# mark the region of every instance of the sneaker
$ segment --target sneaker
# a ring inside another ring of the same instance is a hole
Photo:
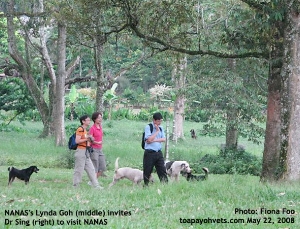
[[[90,186],[92,186],[92,182],[90,180],[87,184]],[[99,183],[100,187],[102,184],[100,181]]]
[[[94,188],[96,189],[103,190],[105,188],[99,185]]]

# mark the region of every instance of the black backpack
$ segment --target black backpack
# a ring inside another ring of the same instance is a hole
[[[68,144],[68,148],[71,150],[76,150],[78,145],[76,142],[76,131],[69,139]],[[84,131],[83,127],[80,126],[83,130]],[[77,130],[79,128],[78,126]]]
[[[141,146],[143,150],[145,147],[145,132],[143,132],[142,137],[142,139]],[[150,126],[150,131],[152,134],[153,130],[153,126],[152,123],[147,124]],[[160,129],[160,131],[162,131],[161,127],[159,127]]]

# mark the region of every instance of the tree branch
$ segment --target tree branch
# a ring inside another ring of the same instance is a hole
[[[91,75],[91,76],[82,77],[70,78],[68,80],[68,77],[65,81],[65,86],[79,82],[85,82],[96,81],[97,78],[95,76]]]
[[[215,56],[221,58],[246,58],[248,57],[263,58],[267,59],[269,56],[267,51],[255,52],[233,53],[228,50],[228,52],[222,52],[210,50],[204,50],[200,49],[196,50],[185,49],[181,47],[175,46],[155,36],[147,35],[142,32],[138,27],[139,21],[137,17],[132,14],[129,6],[125,7],[125,11],[127,15],[128,21],[129,26],[134,33],[139,37],[149,42],[158,44],[161,46],[160,50],[163,51],[169,50],[177,52],[184,53],[190,55],[208,55]],[[254,0],[248,0],[252,2]]]
[[[150,42],[156,43],[161,45],[162,47],[161,51],[171,50],[172,51],[183,53],[191,55],[210,55],[222,58],[244,58],[248,57],[263,58],[268,58],[268,53],[266,52],[255,52],[235,53],[225,53],[216,51],[208,50],[200,50],[202,49],[196,50],[190,50],[174,46],[156,37],[152,36],[148,36],[142,33],[137,27],[135,23],[130,23],[130,27],[134,32],[137,36]]]
[[[70,62],[66,68],[66,78],[68,78],[74,70],[79,63],[80,59],[80,58],[78,55],[76,59],[74,59],[71,63]]]

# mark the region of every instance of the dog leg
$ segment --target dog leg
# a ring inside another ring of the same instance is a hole
[[[8,185],[10,186],[14,180],[16,178],[14,177],[10,177],[9,180]]]
[[[117,179],[113,178],[113,181],[109,184],[109,188],[116,184],[119,180],[120,179]]]
[[[178,182],[179,178],[178,174],[175,174],[174,176],[176,182],[177,180]]]

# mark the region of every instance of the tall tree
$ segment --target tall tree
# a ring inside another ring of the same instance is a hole
[[[44,126],[43,132],[40,136],[47,136],[53,133],[55,133],[56,145],[65,145],[64,118],[64,103],[65,79],[67,75],[71,73],[78,61],[78,59],[70,63],[66,70],[66,23],[62,20],[51,20],[52,25],[48,25],[48,29],[56,25],[58,33],[58,40],[57,45],[55,48],[57,56],[51,55],[47,46],[45,17],[44,4],[42,0],[32,5],[33,7],[29,8],[25,5],[20,4],[16,5],[14,0],[8,0],[7,5],[8,13],[6,14],[7,20],[8,42],[10,55],[17,64],[17,69],[25,82],[36,104],[42,119]],[[29,50],[32,49],[38,50],[49,75],[50,81],[50,101],[49,106],[46,102],[43,95],[43,88],[39,88],[32,71],[32,61]],[[18,42],[16,35],[17,27],[14,18],[17,18],[21,21],[25,44],[26,49],[24,54],[20,53],[17,47]],[[57,60],[57,71],[55,70],[55,66],[53,65]],[[35,41],[38,39],[39,43]],[[54,56],[55,60],[51,57]],[[41,16],[44,16],[43,20]]]

